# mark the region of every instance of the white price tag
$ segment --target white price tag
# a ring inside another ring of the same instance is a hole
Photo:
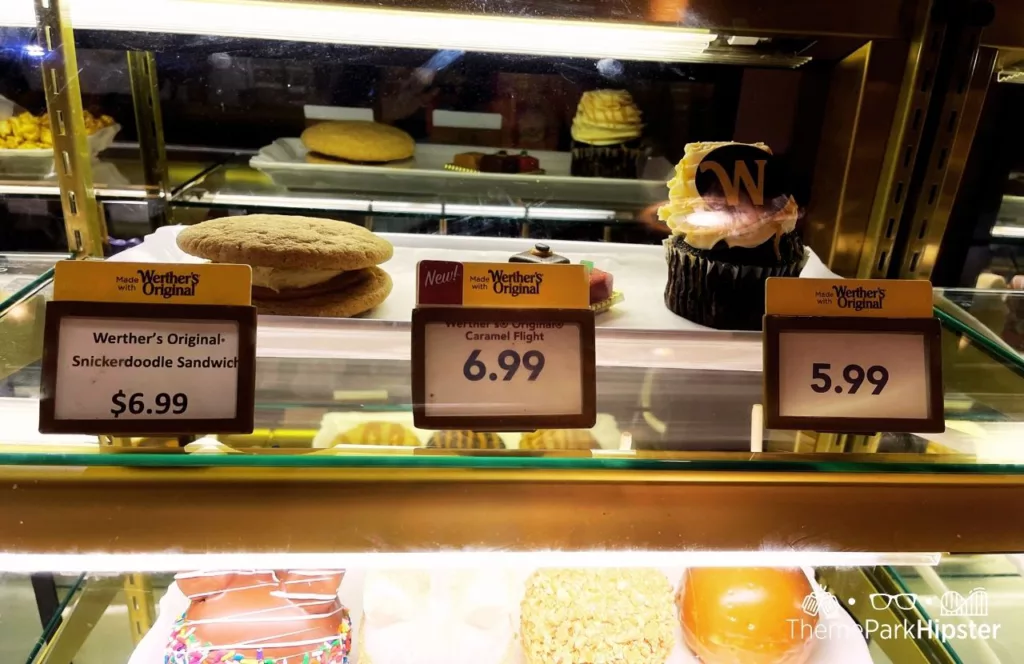
[[[201,433],[252,431],[252,409],[255,315],[251,307],[97,304],[74,302],[48,303],[43,395],[40,419],[40,431],[91,433]]]
[[[774,428],[848,432],[883,431],[929,432],[944,429],[941,378],[939,374],[938,322],[931,319],[870,319],[789,317],[767,316],[765,330],[765,374],[767,427]]]
[[[542,428],[592,427],[596,417],[594,374],[594,315],[586,310],[511,310],[440,308],[414,311],[413,377],[416,425],[422,428],[471,428],[479,430],[524,430]]]

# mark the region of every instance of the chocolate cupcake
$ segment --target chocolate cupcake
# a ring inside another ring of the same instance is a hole
[[[575,176],[635,179],[639,177],[643,153],[640,139],[643,127],[641,114],[628,91],[619,90],[596,90],[584,93],[580,100],[571,130],[573,140],[572,149],[571,174]]]
[[[779,184],[768,181],[771,152],[765,144],[697,143],[687,145],[673,179],[669,181],[670,201],[659,210],[659,218],[667,223],[672,234],[664,243],[668,265],[668,279],[665,291],[666,306],[676,314],[701,325],[730,330],[761,330],[765,306],[765,282],[770,276],[797,277],[806,260],[804,246],[795,229],[799,210],[792,196],[774,193]]]

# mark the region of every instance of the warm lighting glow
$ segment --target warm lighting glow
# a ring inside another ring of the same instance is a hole
[[[707,227],[716,228],[731,226],[733,221],[733,216],[727,212],[712,210],[699,210],[690,213],[686,218],[686,222],[692,226],[697,227]]]
[[[942,557],[939,553],[820,552],[795,550],[770,550],[745,552],[682,551],[676,552],[630,551],[599,551],[577,552],[549,551],[514,552],[502,551],[450,551],[395,553],[214,553],[198,554],[168,553],[80,553],[40,554],[0,553],[0,571],[9,573],[64,572],[115,573],[138,572],[171,572],[196,569],[309,569],[342,568],[434,569],[566,567],[783,567],[845,567],[891,565],[937,565]]]
[[[996,238],[1024,238],[1024,226],[1004,225],[997,225],[992,228],[991,235]]]
[[[684,61],[703,51],[718,35],[701,30],[592,21],[575,21],[525,18],[516,16],[488,16],[344,6],[331,3],[287,2],[173,0],[77,0],[70,5],[73,27],[81,29],[114,30],[206,35],[374,46],[578,57],[662,61]],[[23,0],[19,0],[14,19],[25,21]],[[29,1],[29,25],[35,24]]]

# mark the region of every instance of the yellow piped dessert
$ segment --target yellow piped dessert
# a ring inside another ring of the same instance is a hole
[[[583,93],[574,118],[571,132],[574,140],[592,145],[611,145],[625,142],[639,137],[642,132],[641,112],[634,102],[629,92],[621,90],[596,90]]]
[[[641,169],[641,158],[640,139],[643,129],[640,111],[629,92],[622,90],[596,90],[583,93],[570,131],[573,138],[571,172],[574,176],[636,179]]]

